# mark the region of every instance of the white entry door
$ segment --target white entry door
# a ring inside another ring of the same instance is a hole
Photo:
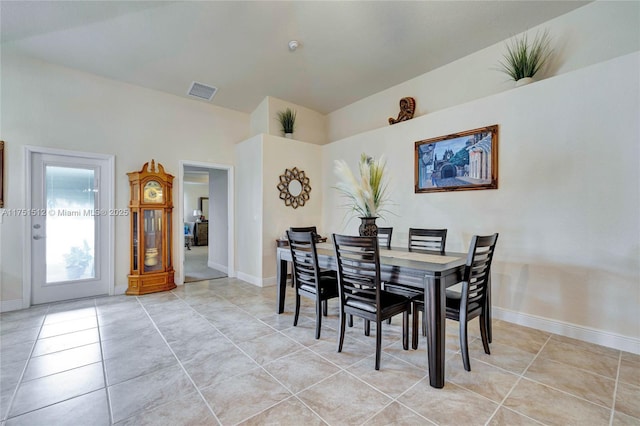
[[[35,304],[108,294],[112,270],[109,239],[113,222],[109,212],[112,187],[112,163],[109,159],[46,153],[31,153],[31,213],[30,219],[31,245],[31,273],[32,283],[31,302]]]

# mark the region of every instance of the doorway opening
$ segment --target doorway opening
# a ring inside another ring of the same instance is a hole
[[[233,171],[231,166],[220,165],[197,162],[181,161],[180,213],[184,226],[183,239],[179,252],[182,259],[178,283],[185,283],[234,276],[233,229]]]

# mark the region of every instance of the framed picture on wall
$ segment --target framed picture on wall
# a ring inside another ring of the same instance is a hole
[[[485,127],[415,142],[415,193],[485,189],[498,189],[498,124]]]

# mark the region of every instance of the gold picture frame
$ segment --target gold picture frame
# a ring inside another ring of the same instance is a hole
[[[483,189],[498,189],[498,125],[493,125],[476,129],[415,142],[415,174],[414,189],[415,193],[470,190]]]

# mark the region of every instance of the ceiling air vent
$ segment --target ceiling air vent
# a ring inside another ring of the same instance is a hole
[[[191,86],[188,92],[188,95],[201,99],[209,101],[213,98],[217,91],[217,88],[210,86],[205,85],[194,81]]]

